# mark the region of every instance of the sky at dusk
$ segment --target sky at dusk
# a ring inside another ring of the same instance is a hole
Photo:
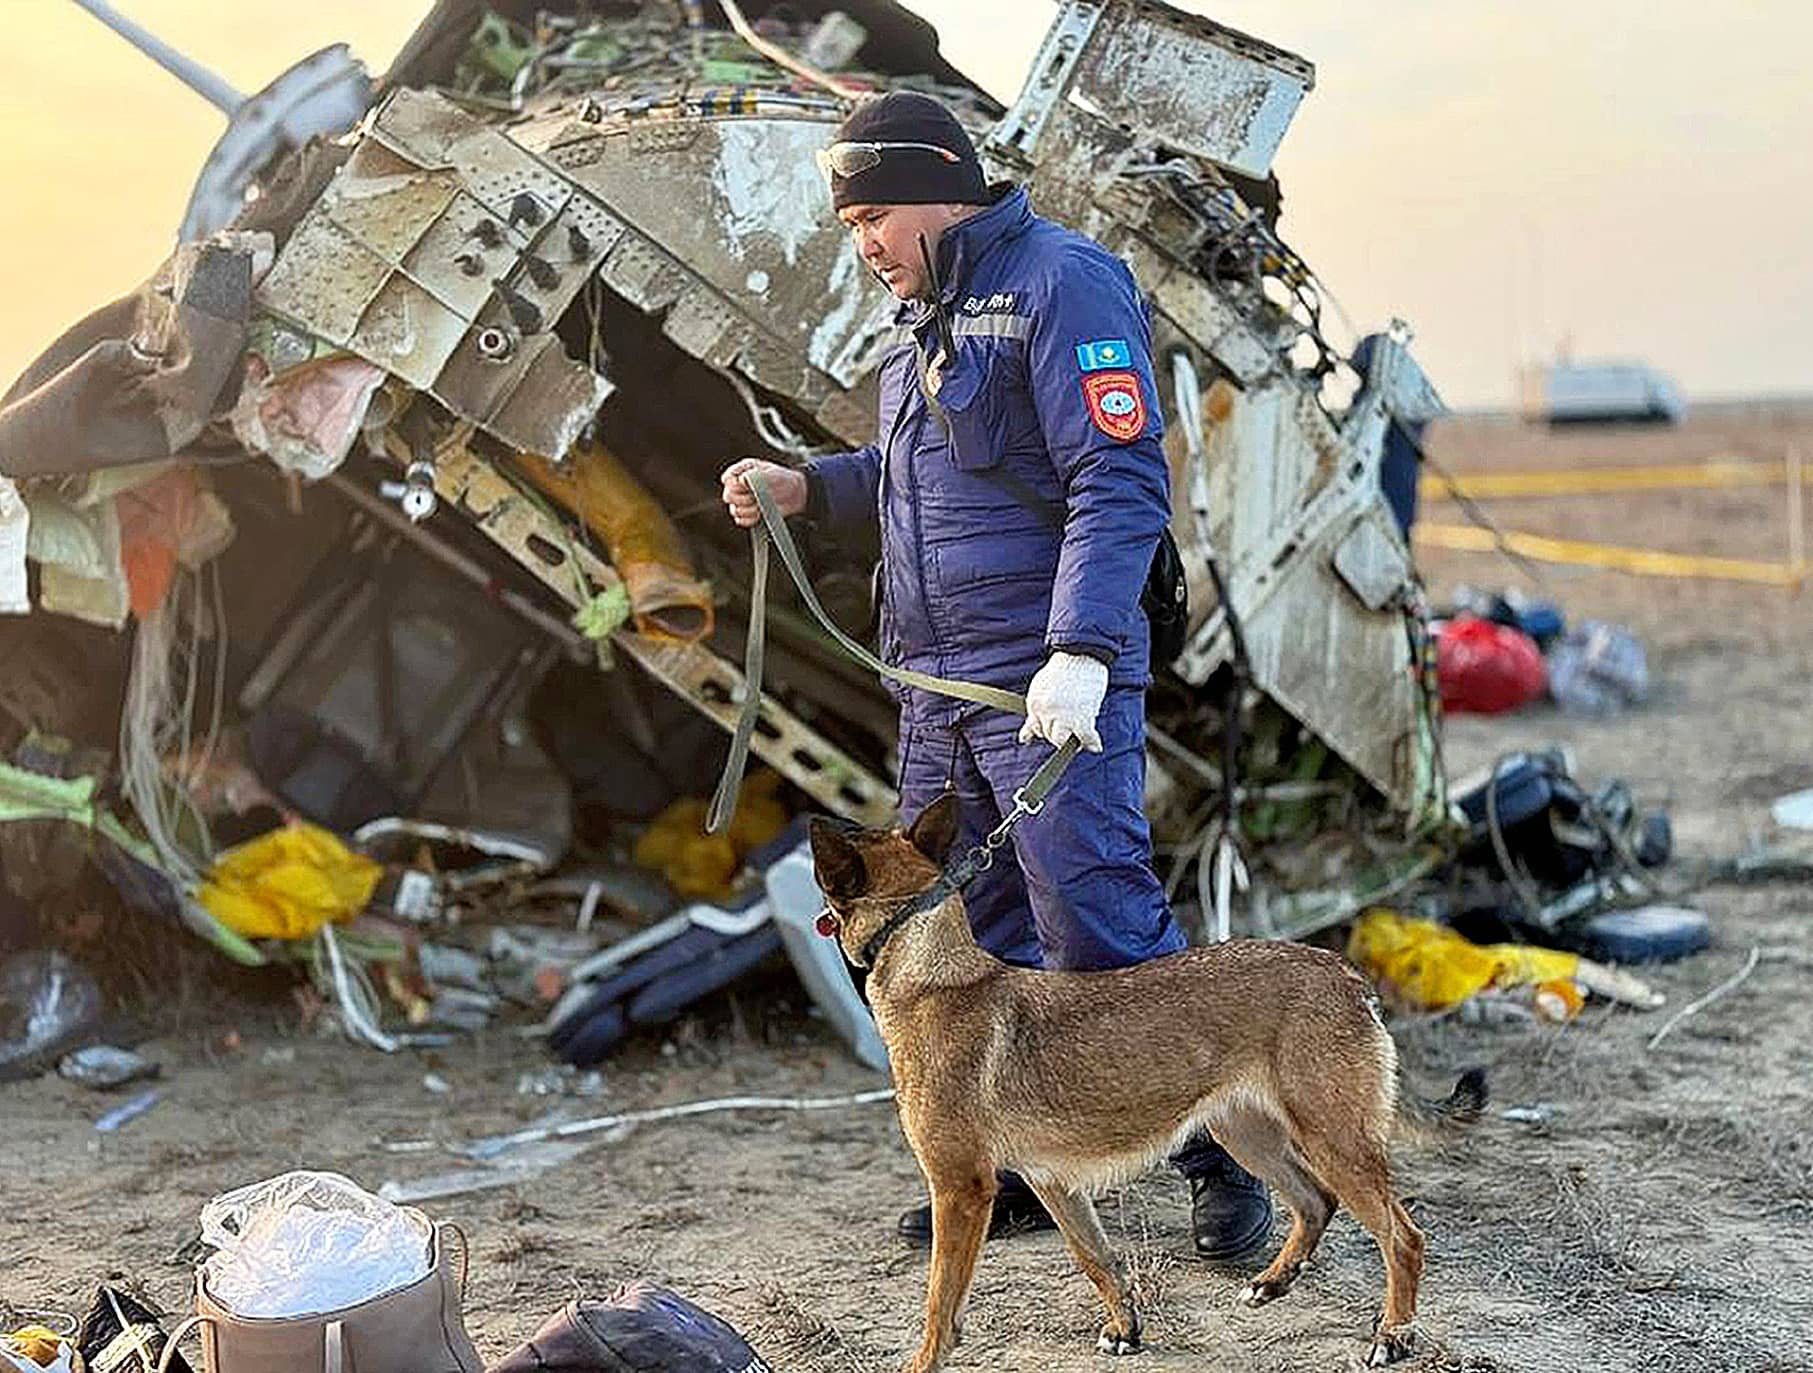
[[[1642,357],[1675,377],[1691,398],[1813,392],[1813,102],[1804,68],[1813,44],[1813,5],[1739,0],[1717,7],[1670,0],[1525,0],[1516,6],[1410,0],[1361,7],[1348,0],[1229,1],[1184,6],[1309,57],[1319,75],[1276,162],[1286,196],[1282,230],[1362,331],[1401,315],[1417,330],[1417,353],[1452,405],[1508,404],[1517,364],[1567,346],[1579,357]],[[222,129],[222,116],[67,0],[5,0],[8,40],[0,50],[0,238],[9,248],[0,271],[0,375],[10,379],[67,324],[146,277],[169,249],[195,174]],[[429,6],[428,0],[313,0],[301,6],[210,0],[115,0],[115,5],[249,94],[309,51],[342,40],[379,73]],[[1010,101],[1056,6],[1044,0],[920,0],[910,6],[938,26],[947,58],[1000,98]]]

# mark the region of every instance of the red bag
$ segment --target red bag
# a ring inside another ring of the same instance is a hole
[[[1437,642],[1438,679],[1443,708],[1447,711],[1494,714],[1512,711],[1541,695],[1546,687],[1546,666],[1536,643],[1520,629],[1465,615],[1443,624]]]

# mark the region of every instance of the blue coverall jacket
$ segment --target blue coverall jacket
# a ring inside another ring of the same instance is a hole
[[[880,521],[883,557],[881,651],[887,663],[1021,691],[1054,649],[1095,656],[1109,667],[1110,689],[1099,720],[1104,752],[1080,754],[1040,812],[1013,830],[1017,866],[998,861],[965,895],[979,943],[1011,963],[1073,969],[1123,967],[1184,945],[1154,873],[1144,811],[1144,688],[1149,680],[1148,628],[1138,597],[1171,506],[1144,304],[1125,265],[1097,244],[1033,214],[1023,189],[1011,189],[985,210],[944,232],[937,252],[938,276],[955,352],[946,357],[936,312],[928,301],[902,305],[902,341],[881,364],[878,442],[816,462],[814,506],[832,525]],[[991,830],[1050,748],[1017,743],[1018,716],[900,687],[902,812],[911,817],[949,786],[961,796],[965,845]]]

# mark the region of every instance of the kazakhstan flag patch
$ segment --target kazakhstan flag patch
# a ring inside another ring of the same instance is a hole
[[[1076,353],[1080,370],[1086,373],[1113,368],[1125,368],[1131,364],[1131,351],[1125,339],[1105,339],[1078,344]]]

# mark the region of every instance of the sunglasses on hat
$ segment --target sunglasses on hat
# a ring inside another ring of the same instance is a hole
[[[847,179],[879,166],[884,151],[899,150],[915,150],[935,153],[946,162],[955,164],[961,160],[958,154],[938,145],[921,142],[860,142],[842,141],[815,152],[815,161],[828,182],[834,176]]]

